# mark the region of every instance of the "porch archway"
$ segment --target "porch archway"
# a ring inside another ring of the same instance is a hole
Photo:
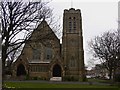
[[[53,68],[53,77],[61,77],[62,69],[61,71],[61,66],[57,64],[55,64]]]
[[[25,68],[23,64],[19,64],[17,68],[17,76],[26,75],[26,72]]]

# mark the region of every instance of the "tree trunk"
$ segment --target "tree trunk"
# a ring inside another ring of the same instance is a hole
[[[113,79],[112,78],[112,69],[110,69],[109,72],[109,80]]]
[[[117,80],[115,79],[116,77],[116,68],[114,68],[113,73],[113,81]]]
[[[5,63],[7,56],[6,52],[7,54],[7,48],[4,46],[2,46],[2,79],[4,79],[5,73]]]

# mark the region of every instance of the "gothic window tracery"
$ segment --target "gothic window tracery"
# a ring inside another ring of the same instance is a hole
[[[34,42],[30,44],[30,46],[32,50],[32,59],[35,60],[40,60],[41,58],[41,43],[36,43]]]
[[[40,58],[41,53],[39,49],[33,49],[33,59],[35,60],[39,60]]]
[[[52,59],[52,55],[53,51],[52,53],[52,48],[48,47],[46,47],[45,56],[46,60],[49,61]]]

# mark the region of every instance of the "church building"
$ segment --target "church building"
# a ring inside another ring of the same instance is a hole
[[[28,41],[26,42],[21,54],[15,62],[14,61],[13,68],[13,77],[18,78],[16,77],[23,76],[30,76],[28,77],[33,78],[35,77],[50,80],[54,77],[61,77],[63,81],[66,78],[71,78],[77,80],[84,80],[86,76],[85,76],[84,57],[83,43],[82,26],[82,20],[81,13],[80,9],[78,9],[70,8],[69,10],[67,9],[64,10],[63,17],[63,29],[62,44],[60,44],[60,41],[52,30],[49,26],[45,20],[43,20],[33,32],[30,37]]]

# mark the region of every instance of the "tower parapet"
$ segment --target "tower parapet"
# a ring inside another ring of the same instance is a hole
[[[65,8],[64,13],[80,13],[81,12],[80,9],[76,9],[76,10],[73,8],[68,9],[70,10],[66,9]]]

